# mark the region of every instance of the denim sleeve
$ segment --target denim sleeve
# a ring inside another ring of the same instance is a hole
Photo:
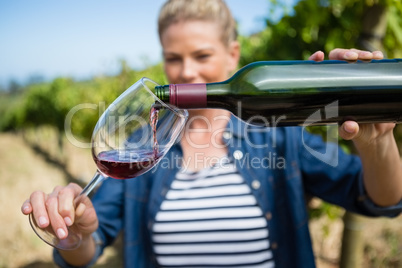
[[[105,247],[112,244],[122,228],[123,224],[124,196],[124,180],[121,180],[109,178],[110,179],[105,180],[96,192],[94,196],[91,198],[96,211],[99,222],[99,226],[97,232],[99,236],[101,241],[103,241],[102,245]]]
[[[95,254],[91,261],[86,265],[82,266],[73,266],[66,262],[61,256],[58,250],[54,249],[53,252],[53,257],[54,261],[59,267],[64,268],[85,268],[90,267],[95,264],[95,263],[99,257],[102,253],[102,248],[103,242],[100,238],[98,233],[96,232],[92,234],[92,236],[95,242],[96,247],[95,252]]]
[[[373,203],[367,195],[364,188],[362,169],[362,165],[359,157],[357,156],[345,153],[336,143],[324,142],[320,136],[315,135],[305,132],[299,134],[303,137],[303,141],[300,146],[300,160],[305,189],[308,193],[318,197],[330,203],[341,206],[347,210],[367,216],[386,216],[390,217],[395,216],[402,212],[402,202],[394,206],[386,207],[380,207]]]
[[[396,205],[384,207],[376,205],[369,197],[366,192],[364,187],[363,180],[360,180],[360,182],[358,202],[362,204],[360,205],[365,208],[367,212],[370,216],[377,216],[394,217],[398,216],[402,211],[402,200],[397,204]]]

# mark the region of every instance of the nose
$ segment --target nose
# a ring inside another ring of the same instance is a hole
[[[184,59],[183,62],[181,72],[181,79],[183,83],[194,83],[195,79],[196,81],[198,71],[197,70],[197,64],[193,61],[190,59]]]

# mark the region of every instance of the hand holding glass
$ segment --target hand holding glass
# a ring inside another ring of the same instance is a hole
[[[110,105],[100,118],[95,127],[92,137],[92,154],[98,169],[90,182],[74,200],[75,207],[102,181],[108,177],[119,179],[130,179],[143,174],[151,169],[158,163],[177,140],[185,124],[188,114],[186,110],[179,110],[160,101],[151,91],[157,84],[148,78],[143,78],[128,89]],[[68,236],[64,239],[59,239],[50,225],[42,230],[35,221],[35,209],[29,216],[30,223],[33,229],[42,240],[53,247],[64,250],[75,249],[81,244],[82,235],[74,224],[68,228]]]

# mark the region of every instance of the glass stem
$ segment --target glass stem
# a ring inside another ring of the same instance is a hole
[[[93,189],[107,178],[102,175],[101,175],[99,171],[96,171],[92,179],[91,180],[85,187],[80,194],[76,197],[75,202],[76,205],[78,205],[84,197],[88,196],[92,191]]]

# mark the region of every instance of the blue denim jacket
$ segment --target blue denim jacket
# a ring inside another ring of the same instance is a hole
[[[372,203],[365,193],[362,180],[362,167],[358,157],[346,154],[335,144],[323,142],[321,137],[310,134],[300,127],[272,128],[261,128],[248,125],[232,117],[224,136],[228,145],[229,153],[234,159],[239,171],[249,185],[264,213],[267,221],[276,267],[316,267],[308,227],[308,217],[305,201],[306,193],[320,198],[354,212],[369,216],[395,216],[402,211],[402,202],[393,207],[381,208]],[[97,254],[92,263],[102,252],[104,247],[111,244],[120,231],[124,229],[124,259],[125,267],[156,267],[155,259],[153,254],[150,234],[156,213],[180,166],[182,151],[177,143],[168,153],[155,169],[137,178],[126,180],[107,179],[92,198],[99,218],[99,230],[93,235],[98,245]],[[55,260],[60,266],[69,267],[55,251]]]

